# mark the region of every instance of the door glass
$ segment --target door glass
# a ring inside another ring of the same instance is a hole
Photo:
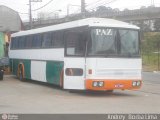
[[[85,34],[82,33],[84,32],[69,32],[67,33],[65,38],[67,42],[66,43],[66,54],[70,56],[84,56],[85,47],[85,43],[86,39]]]

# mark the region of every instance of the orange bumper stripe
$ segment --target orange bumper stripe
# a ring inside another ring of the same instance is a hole
[[[139,89],[141,87],[142,83],[141,81],[141,85],[139,86],[134,86],[133,88],[132,83],[134,81],[140,81],[142,80],[86,80],[86,89],[89,90],[109,90],[120,89],[125,90],[126,89],[130,90],[128,89]],[[94,87],[93,84],[94,81],[103,81],[104,82],[104,86],[100,87]]]

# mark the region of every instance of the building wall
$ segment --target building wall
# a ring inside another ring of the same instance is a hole
[[[19,14],[15,11],[5,6],[0,6],[0,32],[7,32],[5,31],[13,32],[20,31],[21,29],[21,20]]]
[[[0,6],[0,60],[1,62],[1,58],[9,56],[8,55],[8,48],[10,40],[10,34],[16,32],[20,31],[22,27],[20,26],[22,26],[22,22],[20,17],[18,13],[18,12],[15,11],[5,6],[1,5]]]

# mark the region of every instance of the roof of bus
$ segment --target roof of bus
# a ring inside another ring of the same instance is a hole
[[[96,27],[106,27],[121,28],[137,29],[138,29],[140,28],[134,25],[132,25],[128,23],[112,19],[104,18],[85,18],[87,19],[78,20],[65,23],[54,25],[46,27],[34,29],[30,30],[22,31],[12,34],[12,37],[21,36],[25,35],[34,34],[46,32],[52,31],[65,29],[79,27],[83,26]]]

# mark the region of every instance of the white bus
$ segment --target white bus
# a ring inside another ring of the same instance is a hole
[[[141,68],[142,61],[140,55],[140,42],[139,27],[123,22],[111,19],[101,18],[88,18],[84,19],[41,28],[24,31],[12,34],[12,36],[9,53],[11,69],[14,75],[17,75],[20,80],[28,79],[45,82],[61,86],[64,89],[91,90],[100,90],[104,91],[118,89],[124,90],[127,89],[139,89],[142,83],[141,72],[142,66]]]

